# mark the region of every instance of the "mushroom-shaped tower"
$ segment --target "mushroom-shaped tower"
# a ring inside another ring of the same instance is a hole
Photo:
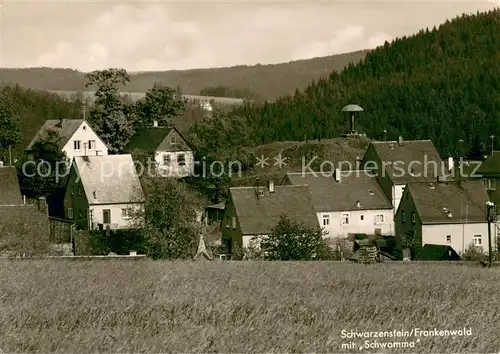
[[[350,104],[342,108],[342,112],[347,112],[347,116],[349,120],[349,123],[345,125],[347,130],[348,129],[347,134],[348,135],[352,135],[356,134],[355,127],[355,115],[359,112],[365,111],[358,105],[354,104]],[[348,125],[350,127],[348,128],[347,127]]]

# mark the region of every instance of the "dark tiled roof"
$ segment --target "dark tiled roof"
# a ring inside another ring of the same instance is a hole
[[[311,195],[307,186],[275,186],[275,192],[271,193],[264,187],[264,196],[257,197],[256,187],[238,187],[230,188],[230,194],[234,204],[243,235],[265,235],[270,233],[273,228],[277,225],[281,217],[285,215],[291,219],[310,227],[315,227],[319,228],[319,223],[312,202]]]
[[[318,212],[348,211],[355,210],[367,210],[392,209],[393,207],[377,181],[376,177],[369,175],[368,171],[343,171],[341,174],[340,182],[336,182],[335,177],[322,174],[304,173],[288,173],[287,177],[290,183],[294,185],[308,185],[310,189],[315,209]],[[359,207],[357,207],[357,201],[359,201]]]
[[[413,260],[431,261],[448,260],[460,260],[460,257],[452,247],[448,245],[425,244],[418,252]]]
[[[120,155],[80,156],[74,158],[74,164],[78,169],[79,176],[83,185],[87,199],[90,204],[113,204],[139,202],[143,202],[145,199],[144,193],[131,156],[130,154],[124,154]]]
[[[191,151],[191,149],[185,140],[176,128],[158,127],[148,127],[144,128],[139,128],[129,142],[126,149],[129,152],[133,152],[135,149],[143,152],[149,152],[158,150],[170,152],[179,151]],[[171,137],[175,135],[175,144],[171,144]]]
[[[500,176],[500,151],[494,151],[492,155],[490,155],[487,159],[482,162],[477,172],[477,174],[482,175],[495,175]]]
[[[427,183],[410,183],[408,186],[409,190],[423,224],[441,223],[441,224],[473,222],[486,222],[486,203],[489,199],[483,184],[481,181],[464,181],[460,185],[456,182],[448,182],[432,183],[433,188]]]
[[[396,141],[372,142],[371,144],[381,160],[383,164],[393,164],[386,167],[387,172],[392,181],[397,184],[405,184],[414,181],[436,181],[438,175],[442,175],[443,162],[436,148],[430,140],[414,140],[412,141],[404,141],[400,144]]]
[[[15,167],[0,167],[0,205],[22,205],[23,201],[21,193],[17,173]],[[1,218],[4,218],[3,214]]]
[[[63,119],[61,127],[58,126],[61,121],[59,120],[47,120],[35,136],[26,149],[27,151],[31,150],[35,143],[44,139],[48,130],[56,130],[60,138],[59,143],[59,148],[63,148],[70,139],[78,129],[85,120],[79,119]]]
[[[478,172],[482,165],[483,160],[474,159],[476,160],[463,159],[461,162],[461,168],[460,165],[460,160],[455,162],[454,171],[451,172],[453,178],[457,181],[459,177],[463,180],[474,178],[480,178],[479,172]]]

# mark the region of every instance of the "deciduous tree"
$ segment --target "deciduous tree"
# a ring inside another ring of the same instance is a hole
[[[320,255],[324,253],[325,244],[323,241],[323,233],[319,228],[315,229],[302,224],[284,215],[273,229],[270,235],[262,240],[261,246],[268,254],[268,258],[272,260],[309,260],[318,259]]]
[[[6,149],[10,146],[13,146],[19,143],[22,139],[22,133],[21,124],[20,120],[15,111],[11,99],[7,95],[0,91],[0,150]]]
[[[119,87],[127,84],[130,80],[128,73],[123,69],[108,69],[106,70],[95,71],[85,75],[88,82],[86,86],[96,86],[95,98],[96,97],[94,106],[90,113],[89,119],[98,134],[108,146],[111,153],[121,153],[134,132],[134,118],[126,114],[123,101],[120,96]]]
[[[154,121],[157,121],[160,126],[171,126],[173,119],[182,115],[183,115],[186,107],[186,102],[181,95],[177,93],[177,90],[166,86],[155,84],[146,94],[145,98],[137,102],[138,125],[143,126],[152,126]]]

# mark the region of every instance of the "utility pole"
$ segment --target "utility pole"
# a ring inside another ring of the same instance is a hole
[[[12,147],[13,146],[9,145],[9,166],[12,166]]]
[[[490,136],[491,142],[491,153],[493,156],[494,146],[494,142],[495,136],[493,135]]]
[[[489,201],[486,203],[487,211],[488,232],[488,245],[489,261],[488,266],[491,267],[492,265],[492,252],[491,227],[491,222],[493,221],[493,217],[492,212],[495,206],[493,202]]]

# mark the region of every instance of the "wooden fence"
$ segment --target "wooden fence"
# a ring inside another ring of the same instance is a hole
[[[75,226],[73,221],[58,218],[54,217],[49,217],[50,239],[51,244],[64,244],[73,243],[74,238]]]

